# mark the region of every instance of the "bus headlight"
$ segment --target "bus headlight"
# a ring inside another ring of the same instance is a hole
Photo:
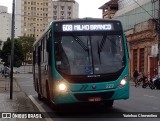
[[[126,78],[123,78],[120,83],[120,85],[124,86],[124,84],[125,86],[127,82]]]
[[[64,83],[60,83],[58,86],[58,88],[60,91],[64,91],[68,88],[67,87]]]
[[[120,82],[119,86],[117,87],[120,88],[126,85],[127,83],[127,78],[125,76]]]

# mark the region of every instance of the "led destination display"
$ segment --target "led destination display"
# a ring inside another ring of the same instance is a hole
[[[109,22],[111,21],[107,22],[100,22],[96,21],[98,22],[67,22],[55,23],[55,31],[58,32],[72,32],[77,31],[75,32],[82,31],[121,31],[122,29],[120,22]]]
[[[86,24],[75,24],[77,25],[69,24],[63,24],[62,26],[62,30],[65,31],[89,31],[104,30],[112,30],[113,27],[112,24],[90,24],[92,25]]]

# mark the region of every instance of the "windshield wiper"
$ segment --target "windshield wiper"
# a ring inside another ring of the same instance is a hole
[[[104,35],[100,44],[99,46],[98,44],[98,49],[99,53],[98,51],[99,54],[102,50],[105,44],[107,35]]]
[[[85,45],[81,39],[74,35],[72,35],[72,36],[77,43],[82,47],[82,49],[88,52],[88,57],[89,61],[88,59],[89,63],[90,63],[91,60],[89,56],[90,55],[89,50],[89,41],[87,39],[87,46]]]
[[[87,46],[85,45],[81,39],[74,35],[72,35],[72,36],[77,43],[79,43],[79,44],[82,48],[83,50],[88,51],[89,50]]]
[[[98,52],[99,59],[100,65],[101,63],[101,55],[100,54],[105,44],[107,35],[104,35],[100,44],[100,46],[97,39]]]

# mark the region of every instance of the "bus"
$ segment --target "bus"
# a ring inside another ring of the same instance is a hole
[[[61,20],[51,22],[49,27],[45,31],[42,36],[37,39],[33,45],[33,79],[34,87],[38,95],[38,99],[45,98],[53,104],[59,106],[57,105],[69,104],[92,103],[96,104],[101,103],[109,107],[112,107],[114,103],[114,100],[127,99],[129,98],[129,59],[126,39],[122,27],[121,22],[117,20],[109,20],[90,18],[85,18],[83,19]]]

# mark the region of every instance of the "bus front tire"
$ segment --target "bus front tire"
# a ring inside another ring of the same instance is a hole
[[[112,108],[113,106],[114,100],[109,100],[105,102],[104,101],[104,105],[109,108]]]

